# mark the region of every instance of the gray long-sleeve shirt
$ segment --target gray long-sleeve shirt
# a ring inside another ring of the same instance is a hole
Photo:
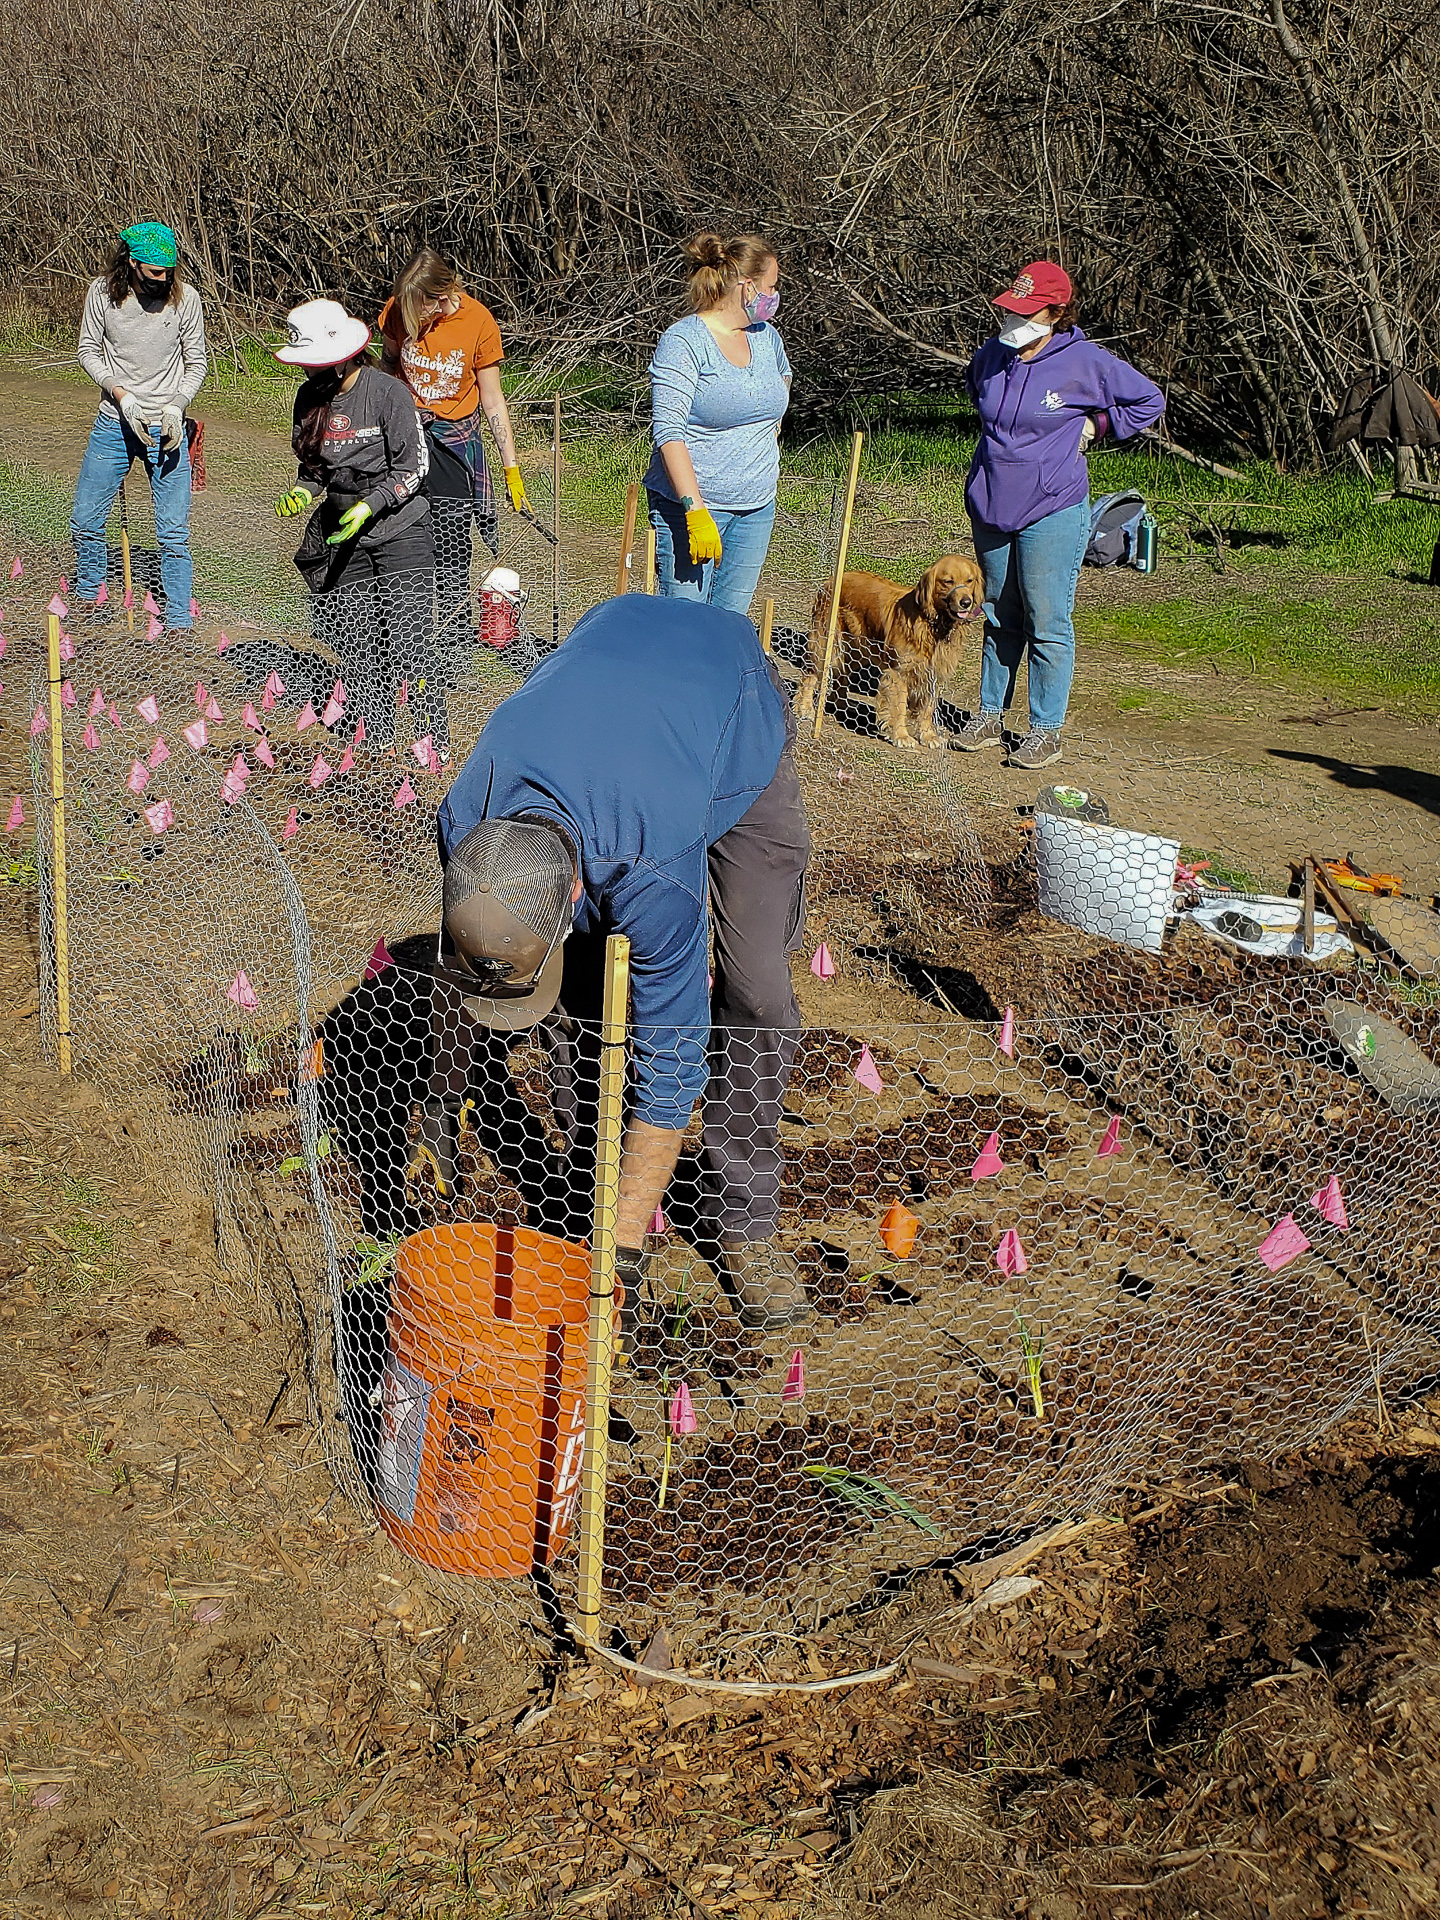
[[[81,367],[100,387],[105,398],[101,411],[117,412],[113,397],[116,389],[136,395],[155,421],[166,404],[190,405],[204,380],[208,367],[202,303],[194,286],[185,286],[176,305],[143,303],[132,290],[118,307],[111,303],[107,282],[97,278],[88,289],[80,327],[78,356]]]

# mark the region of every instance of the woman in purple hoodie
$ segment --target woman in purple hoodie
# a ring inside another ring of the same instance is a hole
[[[1028,647],[1029,731],[1008,755],[1009,766],[1035,771],[1057,761],[1074,667],[1073,603],[1091,522],[1085,452],[1108,431],[1124,440],[1156,422],[1165,407],[1161,390],[1127,363],[1096,346],[1074,322],[1073,283],[1061,267],[1043,260],[1026,266],[994,303],[1009,317],[1000,332],[981,346],[966,369],[967,385],[981,417],[981,436],[967,480],[966,497],[976,554],[984,570],[986,599],[979,711],[952,740],[964,752],[1001,746],[1019,664]]]

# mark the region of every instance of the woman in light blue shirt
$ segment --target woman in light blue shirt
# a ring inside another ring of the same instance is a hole
[[[779,467],[778,431],[790,397],[791,367],[772,320],[779,306],[778,261],[764,239],[748,234],[727,241],[707,232],[687,243],[689,314],[662,333],[650,366],[654,450],[645,479],[651,525],[655,530],[659,591],[747,614],[763,567],[773,526]]]

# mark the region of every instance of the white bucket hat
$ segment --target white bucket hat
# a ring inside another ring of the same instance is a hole
[[[362,350],[371,340],[371,328],[349,314],[339,302],[326,299],[314,299],[297,306],[287,315],[288,345],[274,350],[274,357],[281,362],[309,369],[320,369],[341,364]]]

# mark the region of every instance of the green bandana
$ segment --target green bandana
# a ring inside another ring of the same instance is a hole
[[[175,234],[169,227],[157,222],[141,222],[126,228],[120,236],[127,246],[133,261],[146,266],[174,269],[177,261],[177,246]]]

